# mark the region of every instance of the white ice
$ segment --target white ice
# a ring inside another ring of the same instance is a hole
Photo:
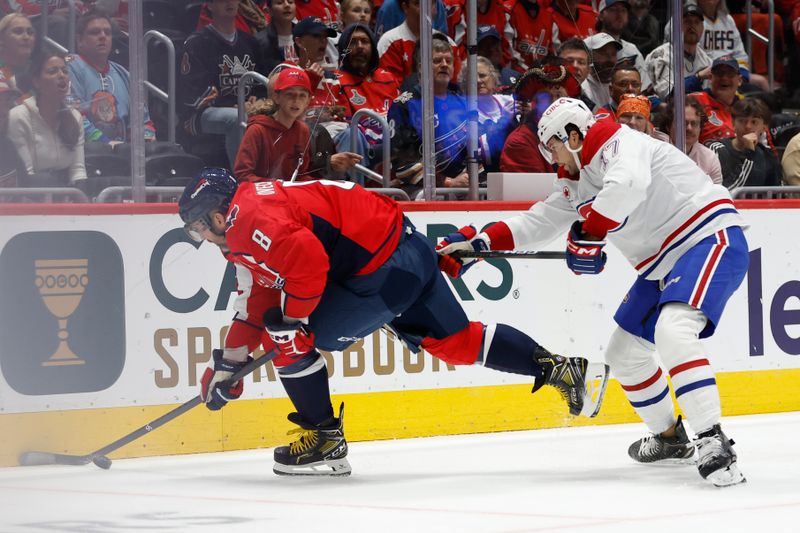
[[[634,464],[626,455],[627,445],[644,433],[640,424],[575,428],[375,442],[351,443],[349,458],[354,472],[347,478],[285,478],[272,474],[272,449],[185,456],[116,460],[108,472],[93,466],[50,466],[0,469],[0,532],[57,532],[106,533],[135,531],[172,532],[376,532],[380,533],[577,531],[586,532],[800,532],[800,412],[726,418],[723,427],[734,440],[747,483],[719,490],[701,479],[694,466],[646,466]]]

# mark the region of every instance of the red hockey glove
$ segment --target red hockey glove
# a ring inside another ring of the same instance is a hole
[[[243,379],[233,383],[228,382],[232,375],[246,365],[248,361],[242,362],[231,361],[223,358],[223,350],[216,349],[212,351],[213,357],[212,364],[205,371],[201,379],[201,398],[209,410],[218,410],[225,406],[230,400],[238,399],[243,391]]]
[[[489,237],[484,233],[478,234],[476,229],[472,224],[461,228],[455,233],[448,234],[439,244],[436,248],[439,258],[438,263],[439,269],[453,278],[457,278],[464,274],[464,272],[477,262],[477,258],[454,258],[450,254],[456,251],[465,251],[469,252],[489,250]]]
[[[264,325],[270,337],[280,352],[284,355],[293,358],[298,358],[308,353],[314,349],[314,336],[313,332],[308,332],[302,322],[291,323],[287,323],[284,319],[282,312],[280,308],[275,307],[268,310],[264,316]]]
[[[575,221],[571,227],[567,238],[566,260],[568,267],[576,274],[599,274],[603,269],[607,259],[607,255],[602,249],[606,244],[605,240],[593,241],[585,240],[581,221]]]

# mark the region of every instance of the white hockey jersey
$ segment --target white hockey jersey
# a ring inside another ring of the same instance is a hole
[[[557,238],[565,239],[569,227],[577,219],[584,219],[587,232],[597,235],[607,234],[608,241],[618,248],[640,275],[652,280],[660,280],[667,276],[680,256],[698,242],[722,228],[747,225],[734,206],[727,189],[713,183],[695,163],[672,145],[611,121],[599,121],[588,131],[581,154],[582,164],[579,179],[559,178],[555,183],[557,190],[544,201],[534,204],[530,210],[503,222],[511,231],[514,246],[520,249],[538,249]],[[494,244],[493,227],[488,232]]]

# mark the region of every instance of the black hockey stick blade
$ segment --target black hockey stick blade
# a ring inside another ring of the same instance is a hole
[[[87,455],[73,455],[34,451],[26,452],[20,455],[18,462],[22,466],[55,465],[85,465],[91,462],[101,468],[106,469],[110,468],[111,462],[107,455],[162,426],[204,402],[199,395],[132,432],[109,444]],[[227,383],[235,382],[245,377],[277,356],[277,350],[273,350],[260,357],[251,361],[234,374]],[[225,381],[217,386],[225,386]]]
[[[556,251],[518,251],[498,250],[476,251],[464,251],[458,250],[449,255],[455,258],[495,258],[518,259],[553,259],[566,260],[566,252]]]

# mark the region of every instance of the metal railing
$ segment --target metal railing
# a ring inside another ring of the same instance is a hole
[[[385,117],[373,110],[369,109],[360,109],[354,113],[351,119],[350,130],[350,146],[351,152],[356,145],[356,140],[358,132],[358,124],[361,118],[365,116],[369,116],[379,122],[383,130],[383,142],[382,146],[383,160],[383,175],[379,174],[367,168],[360,164],[356,164],[354,169],[359,172],[382,182],[384,188],[389,188],[391,180],[391,153],[390,146],[391,130]]]
[[[388,187],[382,188],[369,188],[369,191],[388,196],[393,198],[399,201],[411,201],[411,200],[407,193],[401,189]]]
[[[734,199],[795,199],[800,198],[800,186],[746,186],[734,188],[729,192]]]
[[[177,124],[176,111],[176,66],[175,49],[171,39],[162,33],[155,30],[150,30],[144,34],[143,41],[143,62],[145,66],[145,76],[143,82],[145,87],[158,98],[167,103],[168,109],[168,140],[172,143],[176,143],[176,128]],[[166,46],[167,50],[168,75],[167,80],[167,91],[165,92],[161,89],[149,81],[148,62],[148,45],[153,39],[162,43]]]
[[[248,85],[254,81],[262,83],[266,88],[268,85],[268,79],[260,73],[253,71],[248,71],[241,76],[238,81],[237,92],[237,103],[238,119],[240,128],[239,143],[240,143],[247,125],[245,103],[245,90]]]
[[[67,0],[68,8],[68,25],[67,42],[68,46],[66,48],[48,36],[48,26],[49,4],[49,0],[40,0],[41,20],[42,20],[41,29],[43,36],[43,41],[50,46],[62,54],[66,54],[74,52],[75,42],[75,34],[77,11],[76,5],[74,0]]]
[[[774,18],[774,7],[773,0],[767,0],[769,20],[768,25],[768,36],[764,36],[752,28],[752,0],[746,0],[746,51],[749,57],[750,63],[750,71],[754,71],[752,40],[753,37],[766,44],[768,48],[767,58],[768,78],[769,89],[772,91],[774,87],[774,45],[775,41]]]
[[[145,197],[149,200],[154,200],[157,202],[177,202],[184,190],[184,187],[146,186],[144,190]],[[120,203],[130,201],[132,196],[133,187],[127,186],[114,186],[103,189],[98,195],[95,200],[96,203]]]
[[[448,201],[467,200],[470,192],[469,187],[438,187],[434,189],[435,194],[432,200],[438,200],[440,199]],[[487,200],[487,188],[481,186],[478,190],[478,200]],[[419,201],[424,201],[424,190],[422,190],[416,194],[414,200]]]
[[[71,203],[90,203],[89,199],[84,192],[79,189],[70,187],[20,187],[18,188],[0,189],[0,203],[8,202],[13,203],[24,201],[35,201],[41,203],[55,203],[59,200],[65,200],[70,199],[75,200]]]

